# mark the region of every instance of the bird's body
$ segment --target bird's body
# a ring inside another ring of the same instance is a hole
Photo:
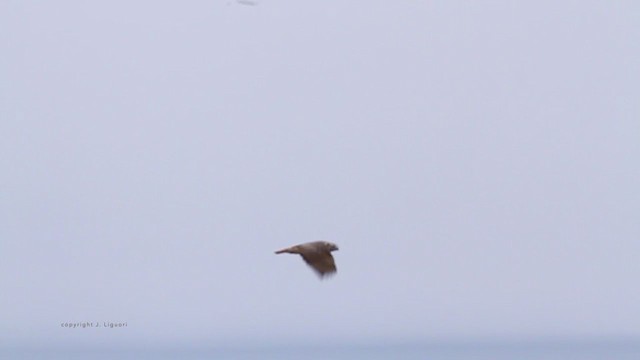
[[[277,254],[288,253],[301,255],[304,261],[322,278],[325,276],[335,274],[337,270],[334,259],[330,252],[338,250],[338,247],[332,243],[324,241],[313,241],[315,242],[304,243],[280,250],[275,252]]]

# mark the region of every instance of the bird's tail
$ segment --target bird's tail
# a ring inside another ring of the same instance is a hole
[[[296,252],[293,247],[289,247],[291,248],[286,248],[281,250],[275,251],[275,254],[290,253],[295,254]]]

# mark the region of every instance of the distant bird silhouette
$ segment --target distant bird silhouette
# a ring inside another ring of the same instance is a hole
[[[338,246],[332,243],[324,241],[314,241],[289,247],[275,252],[275,254],[280,254],[284,253],[297,254],[301,255],[305,262],[317,273],[320,278],[324,278],[325,276],[335,274],[337,270],[334,259],[330,252],[339,250]]]
[[[254,6],[258,5],[256,1],[242,0],[236,0],[237,2],[237,3],[245,5]]]

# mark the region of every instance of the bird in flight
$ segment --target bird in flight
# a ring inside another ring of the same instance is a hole
[[[275,254],[280,254],[284,253],[297,254],[301,255],[304,261],[317,273],[320,278],[324,278],[325,276],[335,274],[337,270],[334,259],[330,252],[339,250],[338,245],[325,241],[314,241],[289,247],[275,252]]]

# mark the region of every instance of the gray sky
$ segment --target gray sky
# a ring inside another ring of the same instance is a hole
[[[238,341],[417,339],[464,337],[593,336],[640,336],[640,100],[640,6],[634,1],[425,2],[417,1],[261,1],[251,7],[231,1],[162,2],[4,1],[0,4],[0,337],[10,344],[210,344]],[[298,257],[273,255],[275,249],[320,238],[339,244],[337,277],[320,282]],[[60,322],[128,322],[128,328],[107,331],[61,329]]]

